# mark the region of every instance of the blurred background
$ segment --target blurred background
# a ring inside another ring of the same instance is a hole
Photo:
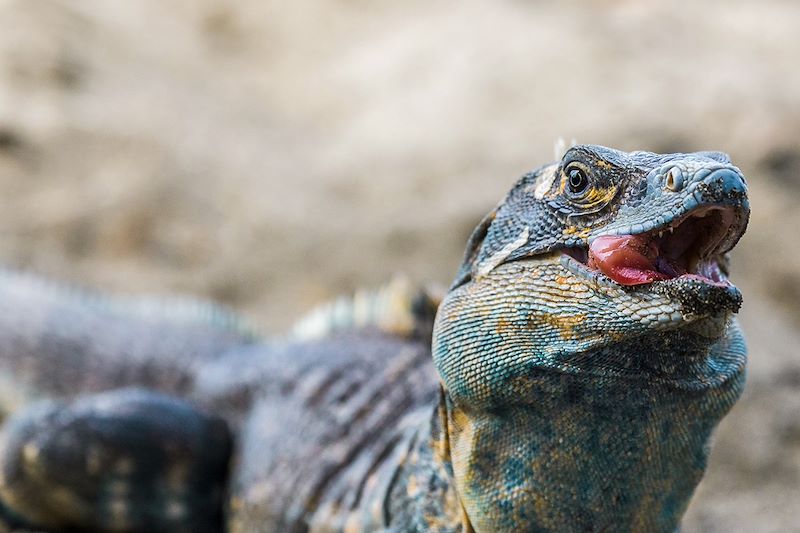
[[[753,212],[750,229],[733,256],[734,279],[746,296],[741,318],[752,350],[747,393],[718,431],[710,469],[686,518],[685,531],[800,531],[800,253],[797,249],[800,227],[800,3],[790,0],[689,2],[466,0],[451,2],[339,0],[171,0],[0,0],[0,264],[116,293],[185,293],[216,299],[244,313],[267,332],[281,332],[313,305],[359,286],[375,286],[402,272],[417,281],[450,282],[471,229],[522,173],[553,159],[553,141],[559,137],[631,150],[676,151],[726,150],[749,178]]]

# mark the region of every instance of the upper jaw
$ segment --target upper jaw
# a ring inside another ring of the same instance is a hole
[[[595,229],[588,235],[584,245],[569,251],[570,255],[593,270],[599,270],[622,285],[638,285],[672,279],[685,275],[694,275],[708,282],[725,282],[719,258],[734,247],[745,231],[749,216],[749,206],[744,175],[734,166],[717,163],[702,165],[693,160],[670,162],[649,172],[642,184],[647,186],[642,197],[632,199],[621,207],[611,222]],[[635,266],[640,272],[632,272],[630,277],[613,271]]]
[[[614,220],[592,232],[588,237],[589,244],[598,237],[606,235],[635,235],[679,225],[687,218],[713,210],[722,210],[728,213],[725,226],[730,231],[720,243],[720,254],[733,248],[746,229],[749,216],[749,204],[745,179],[739,169],[731,165],[717,163],[701,165],[693,161],[679,161],[668,163],[650,171],[643,184],[646,188],[644,198],[630,202],[632,206],[623,205]]]

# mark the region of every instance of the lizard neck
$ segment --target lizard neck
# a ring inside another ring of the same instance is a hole
[[[675,531],[706,466],[709,436],[714,427],[740,395],[745,377],[742,370],[707,388],[689,391],[665,380],[619,379],[587,379],[579,373],[541,372],[531,377],[524,404],[477,410],[458,404],[447,395],[444,401],[452,471],[457,493],[475,531],[499,532],[529,530],[604,530]],[[731,344],[726,342],[715,356],[727,357]]]

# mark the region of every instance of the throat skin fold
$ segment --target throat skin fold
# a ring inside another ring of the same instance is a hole
[[[581,375],[547,371],[528,377],[525,403],[484,411],[458,404],[444,388],[431,417],[419,426],[415,443],[399,466],[394,483],[386,498],[391,516],[414,524],[420,530],[445,533],[543,531],[676,531],[692,495],[706,468],[711,432],[740,396],[745,380],[743,362],[723,379],[693,391],[675,383],[585,379]],[[738,359],[737,351],[744,341],[733,323],[729,335],[713,345],[705,357],[714,365],[726,365]],[[681,354],[688,359],[698,354]]]

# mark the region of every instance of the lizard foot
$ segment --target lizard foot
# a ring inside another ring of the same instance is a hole
[[[124,389],[101,394],[83,396],[71,403],[41,402],[15,415],[7,421],[0,436],[0,515],[14,526],[26,529],[132,532],[214,532],[222,530],[223,491],[231,449],[230,433],[224,421],[201,413],[182,400],[139,389]]]

